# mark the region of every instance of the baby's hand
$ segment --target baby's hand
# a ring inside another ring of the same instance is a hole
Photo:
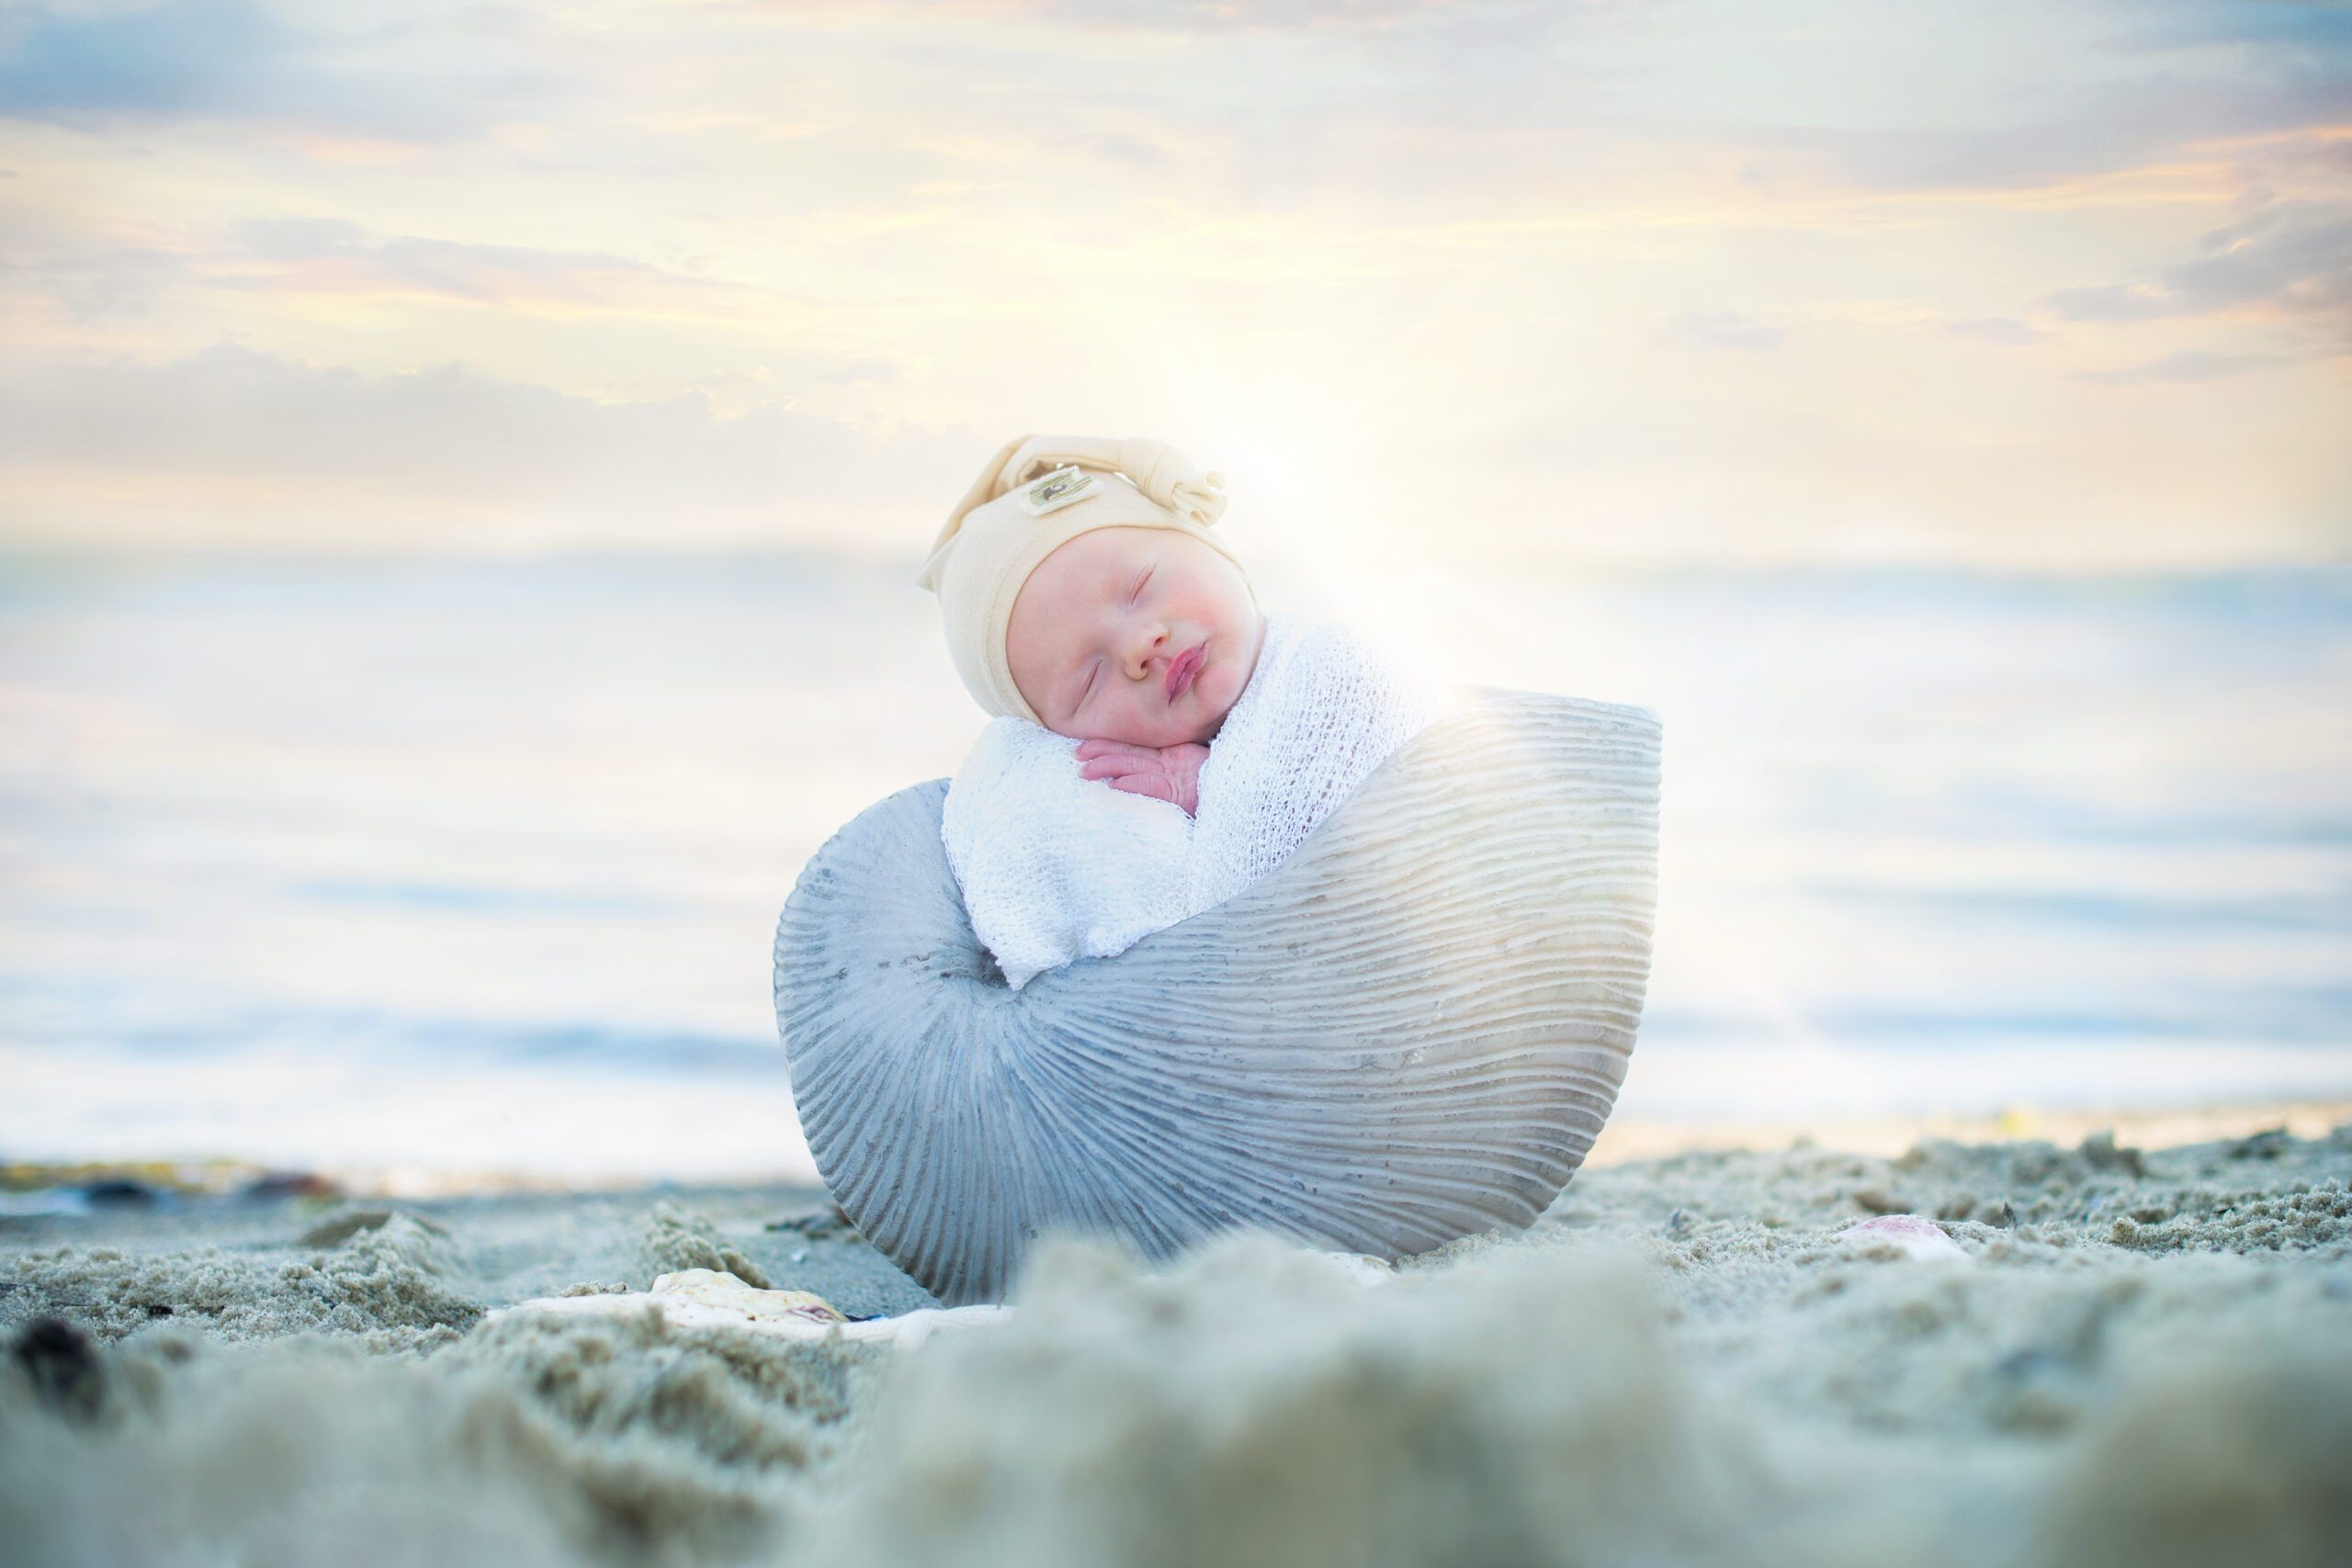
[[[1210,753],[1207,745],[1183,744],[1159,749],[1105,739],[1083,740],[1076,750],[1083,779],[1106,781],[1114,788],[1174,803],[1189,816],[1197,812],[1197,782],[1200,770]]]

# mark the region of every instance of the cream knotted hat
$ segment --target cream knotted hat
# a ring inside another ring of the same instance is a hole
[[[1202,471],[1172,446],[1159,440],[1032,436],[1010,441],[995,454],[945,523],[916,582],[939,596],[950,655],[961,679],[985,712],[1042,722],[1012,681],[1005,640],[1014,601],[1030,574],[1057,547],[1081,534],[1106,527],[1165,528],[1200,539],[1241,568],[1238,556],[1210,530],[1226,507],[1223,475]]]

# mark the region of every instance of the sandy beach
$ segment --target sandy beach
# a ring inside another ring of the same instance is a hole
[[[726,1269],[752,1284],[815,1291],[854,1319],[930,1304],[808,1189],[756,1186],[402,1199],[195,1200],[0,1220],[0,1518],[11,1562],[717,1563],[1680,1562],[2027,1565],[2335,1562],[2352,1550],[2352,1116],[2314,1105],[2241,1108],[2054,1138],[1917,1135],[1892,1151],[1815,1137],[1660,1154],[1626,1128],[1525,1236],[1467,1238],[1373,1282],[1332,1257],[1239,1235],[1157,1272],[1099,1245],[1057,1241],[1036,1255],[1004,1320],[899,1348],[667,1325],[657,1314],[491,1314],[530,1298],[640,1290],[674,1269]],[[1903,1212],[1934,1221],[1941,1257],[1842,1228]]]

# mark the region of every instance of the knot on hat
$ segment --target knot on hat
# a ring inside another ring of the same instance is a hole
[[[1069,464],[1098,471],[1125,474],[1146,497],[1198,526],[1212,525],[1226,510],[1223,474],[1201,470],[1187,456],[1169,443],[1152,438],[1131,437],[1119,440],[1030,436],[1018,446],[995,491],[1000,495],[1047,471]]]

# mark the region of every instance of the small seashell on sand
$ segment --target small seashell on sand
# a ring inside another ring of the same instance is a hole
[[[492,1320],[512,1314],[606,1317],[653,1310],[672,1325],[681,1327],[733,1327],[784,1340],[818,1341],[837,1337],[846,1341],[888,1343],[901,1349],[915,1349],[936,1330],[1000,1321],[1006,1309],[989,1306],[920,1310],[890,1317],[853,1322],[811,1292],[753,1288],[729,1272],[694,1269],[658,1276],[650,1292],[530,1299],[486,1314]]]
[[[1968,1261],[1970,1255],[1934,1222],[1914,1213],[1897,1213],[1873,1216],[1849,1224],[1837,1234],[1840,1239],[1892,1246],[1912,1258]]]
[[[1395,1277],[1396,1271],[1390,1260],[1365,1254],[1326,1251],[1323,1255],[1334,1264],[1340,1271],[1355,1282],[1369,1287],[1385,1284]]]

